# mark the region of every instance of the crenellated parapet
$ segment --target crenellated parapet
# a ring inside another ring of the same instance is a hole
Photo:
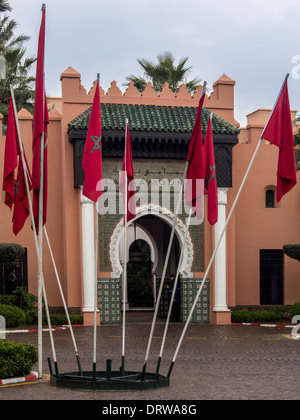
[[[194,94],[190,94],[184,84],[180,85],[179,89],[177,93],[172,92],[167,82],[164,84],[161,92],[157,93],[150,82],[147,83],[144,90],[140,93],[131,81],[124,92],[118,87],[116,81],[112,81],[110,86],[106,92],[100,86],[101,103],[129,104],[144,105],[191,107],[197,107],[202,90],[202,85],[198,86]],[[234,118],[234,91],[235,81],[231,79],[227,76],[223,74],[213,85],[213,91],[205,97],[204,106],[227,121],[239,127],[239,125]],[[91,105],[93,100],[96,81],[88,92],[86,90],[81,83],[81,74],[69,66],[62,74],[60,78],[62,86],[62,103],[84,104]]]

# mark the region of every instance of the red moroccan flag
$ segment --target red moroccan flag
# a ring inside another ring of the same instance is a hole
[[[282,196],[291,190],[297,184],[296,173],[295,155],[294,148],[294,141],[292,125],[288,90],[287,83],[287,75],[277,101],[275,105],[269,120],[261,136],[264,139],[279,147],[279,151],[277,175],[277,203],[281,200]]]
[[[5,203],[11,210],[13,205],[14,199],[14,186],[15,182],[14,173],[16,168],[18,164],[17,158],[18,150],[18,139],[13,107],[12,98],[10,98],[8,115],[7,128],[5,148],[4,167],[3,178],[3,191],[5,191]]]
[[[45,33],[45,7],[42,12],[42,18],[39,35],[36,72],[35,93],[34,111],[33,130],[33,155],[32,170],[33,192],[33,212],[36,226],[36,230],[38,234],[39,204],[39,194],[41,186],[40,179],[40,162],[41,158],[40,153],[40,142],[44,133],[44,165],[43,202],[43,225],[45,224],[47,215],[47,124],[49,123],[47,105],[44,84],[44,55]]]
[[[131,143],[129,129],[128,124],[126,122],[125,146],[125,150],[123,160],[121,176],[120,181],[120,191],[122,192],[123,196],[124,209],[126,217],[127,222],[135,218],[136,214],[136,207],[134,195],[135,195],[134,182],[134,175],[132,154]],[[127,197],[127,203],[125,202]],[[127,179],[125,178],[127,174]]]
[[[13,222],[13,231],[16,236],[23,227],[26,220],[29,214],[29,204],[26,187],[24,171],[21,157],[20,155],[19,159],[17,179],[15,186],[15,198],[13,216],[12,220]],[[24,157],[25,161],[29,190],[33,189],[32,188],[32,181],[31,176],[25,154]]]
[[[204,170],[203,153],[201,118],[201,113],[204,101],[205,94],[204,91],[199,101],[196,117],[190,140],[187,160],[189,161],[186,179],[186,184],[185,197],[187,205],[192,208],[197,218],[200,219],[203,217],[202,213],[203,185],[205,174]]]
[[[82,165],[83,169],[85,172],[83,188],[83,195],[85,196],[96,203],[102,193],[101,188],[97,187],[98,182],[102,180],[102,152],[101,129],[101,114],[100,95],[99,82],[97,81],[96,89],[93,102],[87,135],[86,139]]]
[[[213,140],[212,129],[211,116],[208,122],[207,130],[204,142],[204,157],[205,173],[205,177],[207,181],[207,190],[206,192],[208,197],[207,200],[207,215],[209,223],[213,226],[218,220],[218,204],[217,189],[216,168],[214,154]]]

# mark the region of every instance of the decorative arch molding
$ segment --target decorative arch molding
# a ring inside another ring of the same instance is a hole
[[[187,227],[179,217],[177,217],[175,228],[175,232],[179,241],[180,247],[184,249],[183,258],[181,266],[179,269],[180,274],[185,278],[193,278],[192,266],[194,255],[193,242]],[[120,256],[120,242],[123,235],[124,223],[122,218],[116,226],[111,237],[109,248],[109,255],[112,266],[112,270],[111,277],[114,278],[120,277],[123,271]],[[142,217],[150,214],[162,219],[172,227],[175,220],[175,214],[168,209],[155,204],[151,204],[142,206],[136,208],[136,220]],[[156,248],[154,243],[153,243],[150,247]],[[155,248],[154,253],[155,255]]]

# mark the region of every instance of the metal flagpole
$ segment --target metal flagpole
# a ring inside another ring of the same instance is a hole
[[[181,249],[180,257],[177,270],[172,293],[169,307],[167,316],[167,320],[165,326],[161,347],[157,364],[156,372],[156,376],[158,376],[160,366],[164,348],[166,339],[167,332],[169,324],[171,314],[175,295],[177,287],[179,277],[179,273],[181,265],[183,260],[185,244],[184,244]],[[190,209],[190,211],[187,224],[187,230],[189,229],[191,217],[192,215],[192,209]]]
[[[127,204],[128,192],[128,188],[127,184],[128,180],[127,167],[127,140],[128,142],[127,133],[128,119],[126,119],[125,130],[125,147],[124,154],[125,166],[124,164],[125,170],[125,174],[124,201],[125,205],[124,212],[124,258],[123,281],[122,289],[123,301],[123,305],[122,340],[122,364],[121,369],[122,375],[124,375],[125,367],[125,338],[126,316],[126,301],[127,279],[127,225],[128,213],[127,215],[128,208]]]
[[[176,208],[174,220],[169,241],[167,252],[164,265],[159,289],[153,318],[147,346],[144,363],[143,367],[142,372],[141,380],[143,380],[146,369],[150,351],[151,344],[153,337],[154,329],[159,307],[161,296],[165,278],[167,268],[174,237],[175,229],[178,218],[178,214],[180,206],[182,202],[183,183],[182,183]],[[186,161],[183,178],[183,182],[185,180],[189,163],[190,162]]]
[[[170,377],[176,359],[185,334],[192,315],[195,309],[196,305],[201,293],[208,275],[209,270],[210,270],[216,254],[226,231],[227,227],[237,203],[238,200],[248,176],[258,152],[263,140],[262,136],[258,143],[248,167],[233,204],[225,224],[219,238],[214,251],[211,258],[199,289],[186,322],[182,333],[169,368],[168,377]],[[282,91],[284,85],[290,74],[287,74],[278,95],[271,113],[265,126],[266,127],[270,120]]]
[[[96,352],[97,330],[97,322],[98,300],[98,294],[97,281],[98,259],[98,212],[97,201],[95,204],[95,254],[94,258],[95,264],[94,271],[94,322],[93,345],[93,379],[96,380]],[[99,89],[100,87],[100,75],[101,74],[97,73],[97,78],[99,85]]]
[[[179,209],[182,202],[183,185],[186,178],[187,172],[189,165],[189,161],[186,161],[183,177],[183,181],[180,192],[175,213],[175,216],[170,237],[166,256],[162,275],[156,303],[155,310],[151,327],[144,363],[142,371],[141,380],[144,380],[144,376],[146,369],[150,351],[151,344],[153,337],[154,329],[156,320],[162,292],[166,272],[174,236],[176,224],[177,222]],[[205,92],[207,82],[204,82],[202,92],[202,96]]]
[[[72,325],[70,319],[69,314],[63,292],[57,269],[53,255],[52,250],[48,236],[47,231],[45,225],[44,227],[44,232],[51,258],[55,273],[59,289],[63,303],[68,323],[74,347],[75,353],[80,374],[82,375],[82,370],[79,357],[79,354],[76,342],[73,331]]]
[[[181,345],[188,326],[197,303],[207,278],[208,273],[210,270],[216,254],[228,225],[236,205],[245,183],[251,168],[253,164],[259,149],[262,142],[262,137],[257,145],[256,149],[251,160],[245,175],[238,192],[231,209],[225,224],[219,238],[216,246],[209,263],[204,276],[200,287],[199,288],[191,309],[180,338],[172,360],[168,373],[168,377],[170,377],[172,370],[178,354],[179,349]]]
[[[15,120],[18,137],[23,169],[28,200],[29,205],[29,209],[34,237],[37,256],[39,251],[38,244],[36,229],[34,221],[32,205],[28,181],[27,167],[26,165],[23,146],[21,138],[19,123],[17,117],[17,111],[14,94],[13,86],[10,85],[12,99],[14,111]],[[46,229],[45,225],[43,228],[50,253],[58,284],[61,295],[65,309],[74,345],[80,372],[81,372],[81,369],[78,352],[72,328],[64,297],[55,263]],[[43,279],[43,291],[45,302],[46,311],[48,324],[53,357],[56,374],[58,374],[57,360],[53,337],[50,317],[48,307],[47,299],[46,294],[44,276]]]
[[[39,224],[38,241],[38,246],[39,250],[38,257],[38,348],[39,362],[38,366],[39,378],[43,377],[42,376],[42,287],[43,269],[42,265],[43,245],[43,197],[44,189],[43,185],[44,181],[44,132],[40,138],[40,177],[39,200],[39,209],[38,220]]]
[[[43,212],[44,176],[44,131],[40,137],[40,169],[39,202],[39,209],[38,220],[39,224],[38,241],[38,246],[39,250],[38,257],[38,375],[40,379],[42,376],[42,297],[43,269]],[[44,110],[45,104],[44,97],[45,93],[44,89],[45,85],[43,80],[43,120],[44,118]],[[45,4],[42,4],[42,13],[45,8]]]
[[[31,219],[34,236],[35,244],[37,256],[39,262],[39,248],[38,241],[33,213],[32,204],[30,196],[28,180],[27,168],[24,155],[24,151],[22,142],[21,137],[19,124],[17,116],[17,111],[13,87],[11,84],[10,88],[13,106],[14,112],[14,118],[16,126],[18,137],[20,152],[24,174],[27,195],[29,207],[29,211]],[[46,312],[49,330],[50,340],[55,368],[58,375],[57,360],[52,331],[50,318],[48,305],[43,274],[42,272],[41,282],[42,290],[44,295]],[[42,375],[42,370],[39,370],[40,375],[38,376],[41,377]]]
[[[98,248],[98,220],[97,201],[95,204],[95,263],[94,272],[95,270],[94,277],[94,325],[93,346],[93,376],[95,380],[96,378],[96,352],[97,330],[97,309],[98,305],[97,298],[98,293],[97,286],[97,271],[98,267],[97,263],[98,259],[97,260]]]

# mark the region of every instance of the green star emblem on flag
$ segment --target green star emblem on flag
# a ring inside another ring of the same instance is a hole
[[[90,136],[93,141],[94,141],[94,145],[92,150],[91,151],[92,154],[95,150],[99,150],[102,151],[102,146],[100,142],[101,142],[101,140],[102,136],[98,137],[99,136]]]
[[[15,193],[19,194],[20,192],[18,188],[20,185],[20,181],[15,181]]]
[[[216,179],[216,175],[215,172],[216,168],[215,165],[211,166],[209,164],[209,170],[212,171],[212,172],[209,179],[208,183],[211,184],[209,183],[213,180],[211,179]]]

